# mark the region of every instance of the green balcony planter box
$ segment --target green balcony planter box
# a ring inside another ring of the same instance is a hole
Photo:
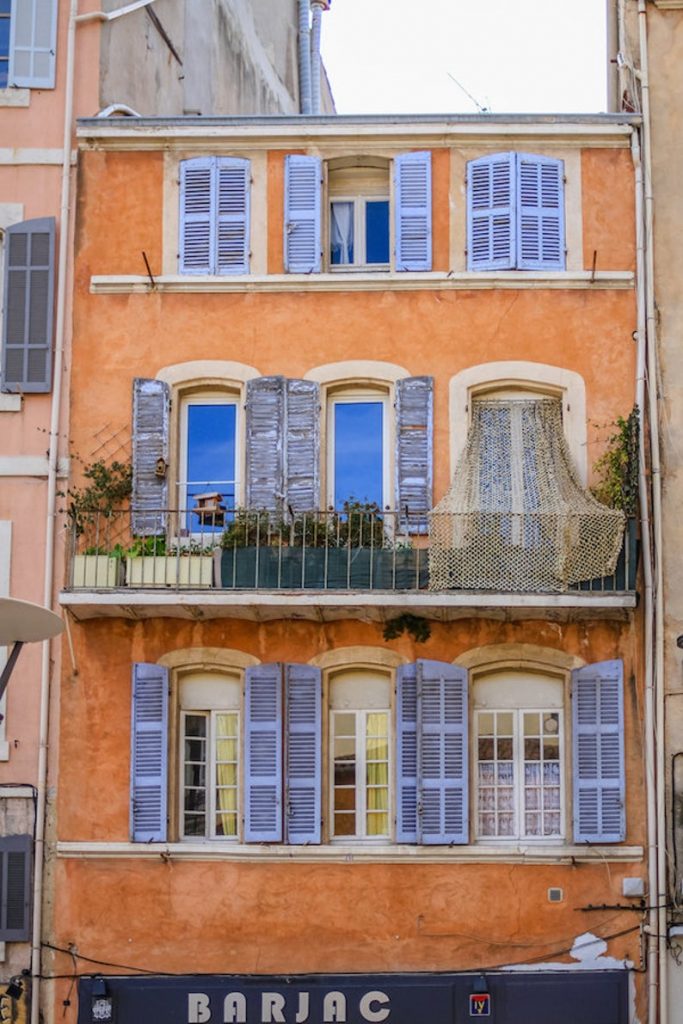
[[[284,547],[245,547],[224,550],[221,555],[221,586],[228,589],[299,590],[406,590],[427,587],[427,552],[410,550],[397,552],[383,549],[350,548],[290,548]]]

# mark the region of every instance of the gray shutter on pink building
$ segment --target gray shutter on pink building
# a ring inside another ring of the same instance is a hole
[[[163,381],[135,378],[133,383],[132,444],[132,462],[131,529],[133,534],[140,536],[151,536],[163,534],[167,530],[168,488],[166,467],[169,457],[170,388]]]
[[[318,508],[320,488],[319,478],[320,408],[320,388],[318,382],[296,379],[288,379],[286,387],[286,407],[284,439],[285,503],[286,507],[297,513],[310,511]]]
[[[245,820],[244,834],[246,842],[281,842],[283,837],[282,791],[283,743],[282,667],[278,664],[263,664],[246,669],[245,712]]]
[[[16,942],[29,940],[31,936],[31,905],[33,837],[28,834],[0,836],[0,942]]]
[[[516,154],[516,203],[518,224],[517,237],[517,268],[521,270],[563,270],[565,265],[564,192],[564,166],[561,160],[529,154]]]
[[[397,508],[400,514],[401,531],[412,534],[425,533],[427,529],[427,514],[432,505],[433,427],[433,377],[413,377],[399,380],[396,384],[396,494]]]
[[[514,268],[516,259],[516,233],[515,194],[516,162],[514,153],[500,153],[470,161],[467,166],[467,270],[478,271]]]
[[[301,155],[287,155],[285,162],[284,266],[288,273],[320,273],[322,249],[321,228],[322,164],[319,157]]]
[[[418,776],[418,740],[417,733],[418,711],[417,688],[417,665],[413,663],[399,666],[397,673],[397,701],[396,705],[397,721],[396,759],[397,769],[397,810],[396,833],[397,842],[416,843],[418,839],[418,826],[417,822],[419,781]]]
[[[9,68],[8,81],[11,86],[36,89],[51,89],[55,87],[58,0],[12,0],[10,23],[9,58]]]
[[[412,152],[396,156],[394,163],[394,197],[395,209],[396,271],[429,271],[432,267],[432,213],[431,152]]]
[[[418,816],[418,833],[423,844],[466,844],[468,840],[468,730],[467,671],[457,665],[420,659],[417,663],[418,697],[418,758],[421,788],[420,805]]]
[[[166,840],[167,823],[168,759],[168,669],[155,664],[135,663],[132,672],[131,762],[130,808],[131,837],[134,842],[162,842]]]
[[[52,371],[53,319],[55,263],[55,218],[42,218],[11,225],[5,232],[4,307],[0,388],[6,392],[46,393],[51,390]]]
[[[576,842],[617,843],[625,840],[625,792],[623,663],[619,659],[585,666],[572,672],[573,783],[574,838]]]
[[[305,664],[288,664],[284,666],[285,686],[285,841],[291,844],[319,844],[321,840],[321,795],[322,773],[321,750],[322,724],[321,699],[321,669]]]

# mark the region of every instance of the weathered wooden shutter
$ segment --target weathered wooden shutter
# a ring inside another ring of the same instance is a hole
[[[58,0],[12,0],[10,20],[9,65],[8,81],[11,86],[39,89],[51,89],[55,87],[57,23]]]
[[[317,382],[305,380],[289,379],[286,384],[286,407],[284,439],[285,504],[295,512],[304,512],[317,509],[319,501],[320,388]]]
[[[245,842],[282,842],[282,759],[283,755],[282,686],[282,666],[278,664],[267,664],[247,668],[246,673],[245,776]]]
[[[292,273],[302,273],[321,272],[321,195],[322,163],[318,157],[299,155],[287,155],[285,163],[285,202],[284,253],[285,271]]]
[[[285,773],[286,783],[285,813],[286,841],[292,844],[318,844],[321,840],[321,738],[322,731],[321,708],[321,673],[319,668],[303,664],[287,664],[285,668],[286,733]]]
[[[417,665],[413,663],[399,666],[397,673],[397,810],[396,837],[398,842],[416,843],[418,838],[418,742],[417,729],[418,713],[417,690]]]
[[[625,840],[625,774],[624,759],[623,664],[621,660],[613,660],[586,666],[572,673],[574,816],[574,837],[576,842],[616,843]]]
[[[132,672],[131,778],[130,808],[131,836],[134,842],[162,842],[166,840],[167,817],[168,669],[155,664],[135,663]]]
[[[286,397],[286,379],[280,376],[251,379],[247,383],[246,414],[246,495],[247,507],[252,510],[282,511],[284,495],[284,440]]]
[[[432,504],[433,398],[433,377],[415,377],[398,380],[396,388],[396,498],[401,530],[413,534],[427,532],[427,514]]]
[[[135,378],[133,382],[132,449],[132,468],[131,527],[133,535],[150,536],[164,534],[167,525],[168,491],[166,471],[169,455],[170,388],[162,381]]]
[[[32,860],[33,840],[31,834],[0,836],[0,942],[10,942],[25,941],[31,938],[30,929],[32,877]]]
[[[180,166],[179,268],[180,274],[210,274],[214,272],[213,257],[216,246],[216,194],[214,185],[215,159],[210,156],[181,161]]]
[[[563,270],[565,266],[564,197],[564,166],[561,160],[526,154],[516,154],[517,169],[516,180],[517,197],[516,202],[518,223],[517,244],[517,269]]]
[[[418,758],[421,788],[418,833],[423,844],[466,844],[468,840],[468,759],[467,739],[468,729],[467,671],[459,666],[434,661],[418,660],[417,666],[418,708]]]
[[[396,266],[397,271],[430,271],[432,266],[432,206],[431,183],[431,152],[412,152],[397,156],[394,163],[395,173],[395,210]]]
[[[502,153],[470,161],[467,166],[467,260],[468,270],[512,269],[515,265],[516,249],[516,215],[514,207],[515,190],[514,186],[516,165],[514,153]]]
[[[45,393],[51,391],[55,245],[55,218],[42,218],[11,225],[5,232],[4,304],[1,387],[4,392]]]
[[[250,161],[242,158],[217,158],[216,176],[217,194],[217,246],[215,274],[249,274],[250,216]]]

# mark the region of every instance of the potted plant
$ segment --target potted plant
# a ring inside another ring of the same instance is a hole
[[[186,544],[174,544],[168,547],[165,536],[150,536],[146,537],[136,537],[126,553],[126,581],[128,586],[141,588],[152,587],[210,587],[213,582],[213,547],[204,546],[191,541]]]
[[[116,514],[131,494],[132,472],[130,464],[116,460],[108,463],[101,459],[84,466],[83,476],[86,483],[80,487],[69,488],[62,496],[68,499],[66,511],[70,526],[72,558],[70,583],[72,587],[99,588],[115,587],[121,584],[124,549],[120,542],[121,520]]]

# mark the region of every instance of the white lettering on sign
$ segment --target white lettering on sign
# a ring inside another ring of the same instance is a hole
[[[224,1004],[224,1013],[223,1018],[224,1024],[245,1024],[247,1016],[246,996],[242,993],[230,993],[225,997]]]
[[[283,1011],[285,1006],[285,998],[281,994],[268,992],[262,993],[262,1005],[261,1020],[262,1024],[285,1024],[285,1019]]]
[[[387,995],[379,991],[371,991],[363,996],[360,1001],[359,1007],[361,1015],[367,1022],[381,1022],[386,1020],[390,1014],[389,1008],[373,1008],[373,1004],[388,1004],[390,1000]]]
[[[346,998],[341,992],[330,992],[325,995],[323,1005],[323,1020],[324,1024],[344,1024],[346,1021]]]
[[[209,1002],[209,997],[203,993],[188,993],[188,1024],[207,1024],[211,1019],[211,1012]]]
[[[299,994],[299,1001],[298,1010],[295,1019],[296,1024],[303,1024],[308,1020],[310,1005],[310,997],[308,992],[303,992]]]

